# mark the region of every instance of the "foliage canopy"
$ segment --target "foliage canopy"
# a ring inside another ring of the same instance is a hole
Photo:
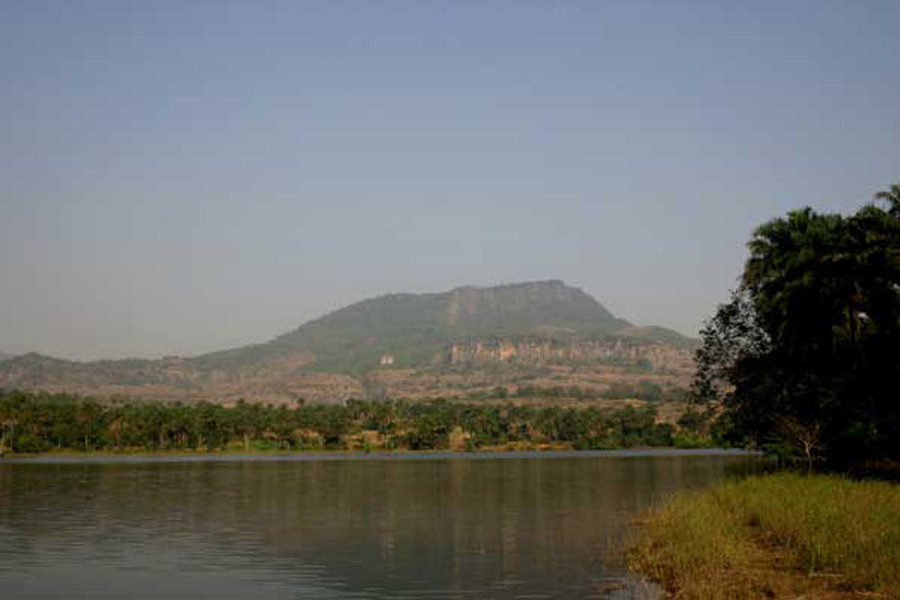
[[[900,405],[896,396],[900,377],[900,186],[894,185],[889,192],[877,193],[876,200],[887,202],[887,209],[871,203],[849,216],[817,213],[808,207],[758,226],[748,245],[751,254],[730,302],[721,306],[702,332],[703,346],[697,351],[698,373],[692,389],[694,398],[703,402],[723,401],[725,418],[731,437],[754,444],[802,446],[834,458],[900,457]]]

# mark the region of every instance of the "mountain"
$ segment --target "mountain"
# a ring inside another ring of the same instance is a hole
[[[616,317],[589,294],[555,279],[482,288],[462,287],[436,294],[391,294],[355,303],[306,323],[266,343],[210,353],[191,358],[171,357],[157,361],[137,360],[98,361],[83,363],[30,354],[0,363],[0,386],[89,391],[103,390],[105,394],[140,394],[165,397],[260,396],[275,398],[333,393],[345,396],[365,392],[373,377],[386,370],[408,370],[407,391],[422,387],[408,381],[427,376],[440,378],[450,368],[486,369],[491,364],[534,366],[653,362],[682,364],[694,341],[662,327],[639,327]]]
[[[564,339],[590,339],[628,330],[632,324],[615,317],[591,296],[560,281],[553,280],[505,285],[487,288],[463,287],[436,294],[392,294],[358,302],[309,322],[265,344],[213,353],[198,357],[192,362],[198,366],[229,369],[248,366],[277,357],[293,356],[302,361],[306,356],[315,369],[328,372],[360,372],[378,365],[381,357],[388,355],[393,357],[395,365],[413,367],[431,363],[439,352],[455,340],[478,338],[513,338],[534,337]]]
[[[15,358],[16,355],[2,352],[0,352],[0,362],[1,362]]]

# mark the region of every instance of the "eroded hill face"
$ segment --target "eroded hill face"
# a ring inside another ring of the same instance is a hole
[[[239,398],[271,402],[289,402],[301,398],[323,401],[365,397],[451,397],[492,393],[501,387],[514,394],[521,387],[585,387],[589,394],[603,394],[616,385],[652,385],[667,389],[686,385],[693,371],[692,341],[664,328],[637,327],[614,316],[587,293],[556,280],[482,288],[465,287],[438,294],[394,294],[360,302],[323,316],[265,344],[253,345],[191,358],[169,358],[157,361],[132,360],[79,363],[31,354],[0,363],[0,387],[42,389],[109,396],[137,396],[156,399],[232,401]]]
[[[436,358],[436,362],[458,365],[482,366],[493,363],[536,365],[584,366],[610,364],[654,364],[661,368],[691,368],[693,363],[692,352],[687,348],[683,348],[664,343],[649,343],[622,337],[612,337],[602,341],[592,340],[571,340],[513,339],[506,338],[482,340],[478,339],[452,342],[442,356]]]

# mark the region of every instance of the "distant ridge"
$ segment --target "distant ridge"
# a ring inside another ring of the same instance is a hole
[[[256,389],[293,389],[321,383],[313,374],[329,374],[331,384],[339,380],[347,393],[361,385],[367,373],[385,366],[396,369],[425,369],[437,364],[462,360],[479,362],[504,361],[561,361],[608,360],[612,352],[631,362],[649,354],[632,348],[644,345],[669,348],[683,353],[697,342],[666,328],[637,326],[615,316],[590,295],[557,279],[481,287],[466,286],[439,293],[412,294],[402,293],[389,294],[357,302],[310,321],[270,341],[186,358],[170,357],[159,360],[107,360],[88,362],[67,361],[32,353],[0,362],[0,387],[36,387],[61,390],[102,388],[114,394],[188,395],[194,397],[203,390],[239,396],[251,380]],[[633,350],[623,351],[621,343],[626,342]]]

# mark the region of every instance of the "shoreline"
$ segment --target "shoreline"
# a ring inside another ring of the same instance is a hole
[[[109,453],[105,452],[75,453],[62,452],[31,455],[8,455],[0,458],[0,464],[125,464],[259,462],[301,462],[324,461],[401,460],[533,459],[588,458],[692,457],[762,457],[760,452],[742,449],[720,448],[704,448],[684,449],[661,447],[605,450],[488,450],[467,452],[449,451],[410,451],[406,450],[365,452],[341,450],[327,451],[293,451],[223,452],[137,452]]]

